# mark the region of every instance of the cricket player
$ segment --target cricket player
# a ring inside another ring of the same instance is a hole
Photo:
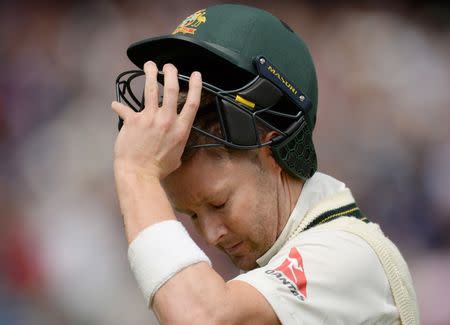
[[[119,131],[115,146],[114,165],[117,191],[129,246],[129,262],[148,307],[152,309],[162,324],[419,324],[415,293],[407,265],[395,245],[384,235],[378,226],[361,213],[348,187],[337,179],[317,171],[317,160],[312,138],[317,109],[317,82],[314,64],[306,44],[282,21],[265,11],[247,6],[223,4],[199,10],[180,23],[171,35],[147,39],[133,44],[128,49],[128,58],[142,70],[126,71],[118,76],[116,86],[118,100],[112,103],[112,108],[120,116]],[[222,249],[243,272],[227,283],[213,268],[207,256],[193,241],[176,217],[176,211],[189,215],[195,227],[208,243]],[[146,78],[142,93],[135,86],[139,77]]]

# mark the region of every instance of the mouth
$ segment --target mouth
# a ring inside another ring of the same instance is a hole
[[[243,242],[244,241],[241,241],[236,244],[227,248],[224,248],[224,249],[227,254],[232,256],[237,255],[237,254],[242,246]]]

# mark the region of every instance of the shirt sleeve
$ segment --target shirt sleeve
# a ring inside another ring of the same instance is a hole
[[[376,254],[364,240],[353,234],[339,230],[317,230],[311,229],[301,234],[296,238],[285,245],[278,254],[273,257],[267,265],[237,276],[233,281],[243,281],[253,286],[263,295],[272,307],[282,324],[347,324],[399,324],[399,318],[386,276]]]

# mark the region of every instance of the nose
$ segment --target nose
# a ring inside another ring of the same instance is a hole
[[[209,245],[213,245],[215,246],[219,244],[223,236],[227,234],[228,230],[226,226],[222,221],[220,217],[216,215],[206,215],[202,216],[198,216],[200,223],[200,230],[202,235]]]

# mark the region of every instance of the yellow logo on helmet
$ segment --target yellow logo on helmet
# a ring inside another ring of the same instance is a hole
[[[284,78],[283,75],[278,72],[275,68],[270,65],[267,68],[270,73],[271,73],[283,83],[287,88],[289,90],[294,94],[296,95],[298,93],[297,89]]]
[[[202,24],[206,22],[206,9],[201,9],[188,17],[176,28],[172,34],[176,34],[180,33],[187,34],[195,34],[196,31],[198,27]]]

